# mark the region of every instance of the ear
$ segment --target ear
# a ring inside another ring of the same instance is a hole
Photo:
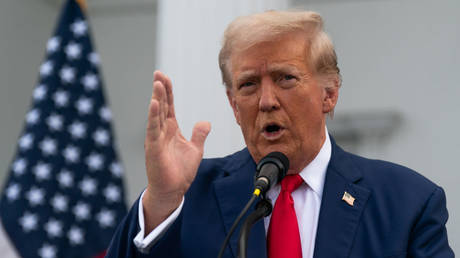
[[[327,83],[326,87],[324,88],[323,95],[322,104],[323,102],[323,112],[324,114],[329,113],[334,110],[338,100],[339,90],[339,84],[337,80],[332,80],[331,82]]]
[[[237,124],[240,125],[240,116],[238,108],[236,103],[235,96],[233,94],[231,89],[227,89],[226,92],[228,100],[232,108]]]

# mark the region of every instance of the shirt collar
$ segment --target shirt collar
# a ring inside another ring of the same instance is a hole
[[[326,138],[318,154],[299,174],[309,187],[321,198],[323,190],[326,172],[331,156],[331,143],[327,128],[325,128],[326,132]]]

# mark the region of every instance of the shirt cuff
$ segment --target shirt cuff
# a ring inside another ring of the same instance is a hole
[[[143,207],[142,200],[145,193],[145,189],[139,200],[138,211],[138,218],[140,230],[133,240],[136,247],[142,253],[148,253],[150,249],[161,237],[173,223],[176,220],[180,213],[184,202],[184,197],[182,200],[178,208],[165,220],[160,224],[145,237],[145,228]]]

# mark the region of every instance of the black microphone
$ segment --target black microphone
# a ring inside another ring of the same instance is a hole
[[[266,192],[274,185],[282,180],[285,176],[289,168],[289,161],[287,157],[283,153],[279,152],[272,152],[268,154],[268,155],[261,159],[257,166],[256,176],[254,186],[255,184],[255,194],[258,188],[260,192],[264,196]]]
[[[262,194],[262,201],[264,202],[257,206],[253,214],[250,214],[242,229],[246,233],[240,234],[240,243],[243,242],[242,251],[245,258],[245,253],[246,249],[245,244],[249,232],[249,228],[259,219],[270,214],[271,212],[271,203],[265,199],[265,192],[278,182],[284,178],[289,168],[289,160],[282,152],[273,152],[262,158],[257,166],[255,178],[255,189],[251,198],[235,220],[228,233],[219,251],[218,258],[221,258],[228,243],[239,222],[249,209],[254,201]]]

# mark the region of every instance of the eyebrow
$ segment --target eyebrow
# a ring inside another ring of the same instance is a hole
[[[298,73],[300,72],[298,68],[296,66],[288,64],[272,64],[270,65],[269,65],[268,69],[267,69],[270,74],[273,73],[277,72],[292,73]]]
[[[246,70],[242,72],[237,76],[236,81],[236,82],[240,83],[239,82],[247,80],[250,78],[256,77],[259,73],[259,72],[254,69],[250,69],[252,70]]]
[[[299,69],[295,66],[290,64],[278,64],[274,63],[276,64],[270,64],[267,69],[268,73],[270,74],[282,72],[283,73],[294,73],[298,74],[300,73]],[[248,69],[241,72],[237,77],[235,81],[238,83],[259,76],[260,72],[256,69],[249,69],[248,67]]]

